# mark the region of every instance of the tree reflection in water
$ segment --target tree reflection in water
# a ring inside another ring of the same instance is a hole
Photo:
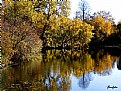
[[[90,83],[91,80],[93,80],[93,78],[91,75],[91,73],[103,75],[103,76],[112,74],[111,73],[111,69],[113,68],[114,64],[116,61],[117,57],[109,55],[110,54],[103,52],[105,51],[99,51],[96,53],[91,53],[91,55],[86,52],[85,53],[81,51],[75,51],[69,50],[71,51],[53,50],[48,50],[50,51],[46,51],[46,53],[42,55],[42,62],[41,60],[24,63],[20,64],[19,66],[9,67],[3,70],[1,75],[2,77],[2,82],[1,84],[2,90],[13,91],[69,91],[72,84],[71,83],[71,76],[74,76],[80,79],[78,83],[80,87],[84,89],[88,87]]]
[[[80,88],[85,89],[89,86],[90,82],[91,80],[92,82],[91,72],[87,73],[83,73],[83,74],[79,79],[79,87],[82,87]]]

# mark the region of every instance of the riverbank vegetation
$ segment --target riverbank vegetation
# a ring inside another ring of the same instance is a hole
[[[75,17],[74,19],[70,19],[69,16],[71,7],[70,6],[70,2],[65,0],[61,1],[11,1],[7,0],[3,2],[4,4],[2,9],[1,7],[2,15],[1,19],[2,23],[1,34],[2,35],[1,39],[2,55],[2,62],[5,63],[9,61],[16,62],[33,60],[41,58],[40,55],[40,50],[55,49],[65,49],[77,51],[78,50],[86,50],[89,48],[96,48],[103,45],[104,47],[105,45],[109,46],[109,41],[111,46],[112,46],[114,42],[112,44],[112,39],[114,39],[116,43],[115,45],[119,47],[120,47],[121,36],[121,27],[120,23],[117,25],[114,23],[113,18],[109,12],[103,11],[97,12],[92,15],[85,17],[86,13],[84,9],[81,18],[79,17]]]

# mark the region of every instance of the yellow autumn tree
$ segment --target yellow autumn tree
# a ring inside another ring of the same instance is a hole
[[[2,34],[1,42],[3,59],[2,59],[3,61],[10,60],[14,62],[25,61],[35,59],[33,60],[41,58],[40,55],[40,48],[42,44],[41,40],[39,39],[39,35],[38,35],[36,30],[33,27],[31,22],[32,18],[31,16],[31,12],[30,12],[32,8],[32,2],[18,1],[9,1],[9,2],[4,8],[4,15],[2,17],[2,23],[1,36]]]
[[[94,29],[95,37],[96,37],[100,40],[104,38],[104,37],[108,37],[112,32],[113,34],[113,29],[112,31],[113,27],[110,21],[106,20],[103,20],[105,19],[101,16],[96,16],[92,21],[93,27],[94,25]]]
[[[73,26],[72,30],[71,30],[73,35],[72,36],[78,40],[76,41],[74,39],[75,44],[77,43],[75,42],[79,42],[77,44],[80,46],[84,46],[88,44],[91,40],[91,39],[93,36],[92,30],[95,28],[89,24],[86,23],[81,21],[81,19],[77,18],[78,19],[75,19],[72,21],[73,23],[72,27]]]

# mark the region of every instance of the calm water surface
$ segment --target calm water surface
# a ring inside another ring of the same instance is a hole
[[[121,91],[121,56],[115,56],[111,55],[108,53],[103,51],[93,52],[91,54],[74,51],[58,51],[52,50],[54,51],[47,51],[47,53],[43,55],[42,56],[42,60],[34,61],[26,63],[23,63],[17,66],[10,67],[4,68],[6,69],[1,70],[1,77],[0,91]],[[109,86],[111,87],[114,86],[119,87],[117,88],[111,89],[113,88],[106,88]]]

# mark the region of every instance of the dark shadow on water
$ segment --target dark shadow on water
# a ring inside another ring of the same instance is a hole
[[[111,55],[117,56],[121,56],[121,48],[102,48]]]
[[[120,56],[118,61],[117,62],[117,66],[118,70],[121,70],[121,56]]]

